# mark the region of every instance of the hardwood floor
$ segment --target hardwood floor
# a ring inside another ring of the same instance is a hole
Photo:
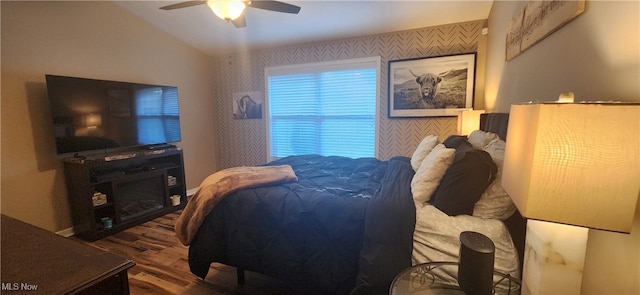
[[[178,217],[180,212],[175,212],[161,217],[94,242],[77,239],[83,243],[130,258],[136,262],[136,266],[129,270],[129,282],[131,294],[255,294],[259,295],[278,294],[307,294],[309,293],[282,281],[255,273],[246,271],[246,284],[238,285],[236,279],[236,268],[216,263],[212,264],[207,277],[203,280],[197,277],[190,272],[188,264],[188,247],[182,245],[175,236],[173,227]]]

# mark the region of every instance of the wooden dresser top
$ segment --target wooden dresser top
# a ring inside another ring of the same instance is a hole
[[[11,290],[26,291],[30,288],[37,288],[38,294],[69,294],[79,292],[135,265],[133,261],[122,256],[85,245],[7,216],[1,215],[1,275],[2,291]]]

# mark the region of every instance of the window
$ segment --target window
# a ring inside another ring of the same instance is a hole
[[[376,115],[378,96],[378,82],[380,57],[319,63],[266,68],[267,98],[267,109],[269,160],[294,155],[311,154],[348,156],[354,158],[375,156],[376,142]]]

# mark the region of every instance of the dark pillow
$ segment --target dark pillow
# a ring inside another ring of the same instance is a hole
[[[472,148],[472,146],[468,140],[466,136],[458,135],[451,135],[442,143],[448,148],[452,148],[457,149],[462,146],[467,146]]]
[[[447,170],[440,183],[429,202],[443,212],[451,216],[462,215],[472,215],[474,206],[488,186],[496,179],[497,167],[489,154],[483,150],[475,149],[465,139],[461,140],[458,138],[450,140],[457,146],[453,162]]]

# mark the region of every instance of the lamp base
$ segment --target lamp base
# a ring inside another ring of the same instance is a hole
[[[523,281],[522,294],[562,294],[569,295],[574,294],[579,295],[581,290],[582,278],[585,259],[588,234],[587,228],[534,220],[527,220],[527,226],[523,272]]]

